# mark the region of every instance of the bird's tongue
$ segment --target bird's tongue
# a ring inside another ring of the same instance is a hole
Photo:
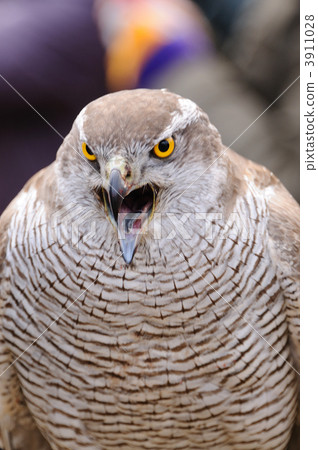
[[[143,224],[147,218],[147,210],[143,210],[135,212],[133,212],[127,207],[123,204],[120,209],[118,216],[118,235],[121,248],[126,263],[130,263],[133,257],[134,251],[137,245],[140,238],[141,230]]]

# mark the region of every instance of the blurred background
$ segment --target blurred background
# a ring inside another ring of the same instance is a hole
[[[299,6],[297,0],[125,0],[0,0],[0,75],[0,131],[1,153],[0,175],[1,179],[0,213],[35,172],[52,162],[64,136],[68,133],[77,114],[90,101],[111,91],[141,87],[166,88],[193,100],[207,112],[211,121],[220,131],[224,144],[246,157],[264,165],[276,174],[298,201],[299,193],[299,81],[293,84],[259,119],[254,121],[299,76]],[[58,132],[54,131],[17,93],[25,98]]]

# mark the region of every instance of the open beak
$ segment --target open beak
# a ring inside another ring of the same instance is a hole
[[[103,197],[105,206],[110,220],[117,230],[123,258],[127,264],[131,263],[137,246],[140,240],[144,225],[151,220],[155,207],[157,190],[152,185],[148,184],[141,186],[128,185],[120,170],[116,168],[112,168],[109,177],[109,183],[108,192],[103,190]]]

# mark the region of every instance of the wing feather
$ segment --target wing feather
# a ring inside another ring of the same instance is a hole
[[[33,449],[46,450],[50,448],[36,426],[27,408],[14,366],[11,354],[5,341],[2,329],[3,311],[3,307],[5,300],[10,294],[10,282],[9,280],[10,268],[7,263],[7,249],[10,244],[9,239],[9,233],[13,218],[23,202],[30,187],[36,188],[43,178],[49,174],[49,167],[41,171],[33,177],[29,181],[16,197],[9,205],[0,217],[0,446],[5,450],[20,450],[28,448]]]

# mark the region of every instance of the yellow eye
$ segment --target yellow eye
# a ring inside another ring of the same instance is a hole
[[[87,159],[92,161],[96,160],[96,157],[88,145],[84,142],[82,144],[82,150],[84,155]]]
[[[165,158],[171,155],[174,149],[174,139],[172,137],[163,140],[156,144],[153,150],[155,155],[160,158]]]

